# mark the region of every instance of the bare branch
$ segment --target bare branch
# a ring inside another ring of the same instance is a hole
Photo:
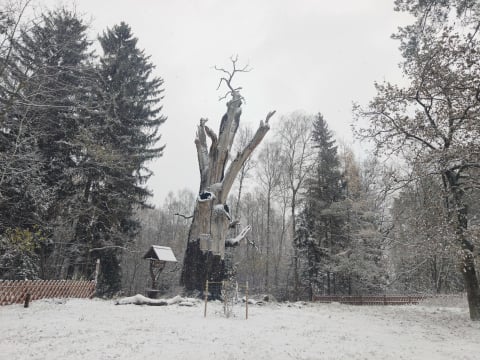
[[[193,215],[189,216],[184,215],[179,213],[174,213],[175,216],[177,216],[181,217],[185,219],[188,219],[193,218]]]
[[[252,70],[248,64],[240,68],[237,67],[238,57],[237,54],[234,58],[233,55],[230,59],[232,64],[232,70],[230,71],[220,67],[214,66],[214,69],[223,73],[225,75],[220,78],[219,83],[217,87],[217,91],[221,87],[222,83],[225,83],[229,89],[227,93],[218,100],[223,100],[228,96],[238,92],[242,88],[240,87],[235,88],[232,84],[232,81],[236,73],[240,73],[249,72]]]
[[[251,229],[251,226],[247,225],[234,239],[230,238],[225,240],[225,246],[229,246],[231,247],[239,245],[240,241],[243,240]]]
[[[89,249],[89,252],[104,250],[113,249],[119,249],[132,252],[136,252],[128,249],[128,248],[121,246],[114,245],[110,245],[108,246],[101,247]]]
[[[13,41],[18,28],[20,25],[21,20],[27,8],[31,2],[33,0],[26,0],[24,4],[21,7],[18,15],[16,19],[12,30],[11,31],[10,36],[6,36],[5,42],[7,38],[10,43],[10,45],[7,53],[3,61],[4,67],[0,70],[0,74],[3,74],[10,60],[11,55],[13,50]],[[1,45],[3,46],[3,42]]]
[[[274,111],[271,111],[267,114],[265,122],[268,126],[268,123],[270,119],[276,112],[276,110],[272,110]]]

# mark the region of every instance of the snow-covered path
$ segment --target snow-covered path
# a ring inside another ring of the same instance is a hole
[[[159,307],[130,305],[116,306],[112,301],[71,299],[66,301],[52,300],[34,301],[27,310],[20,305],[0,306],[0,359],[10,360],[41,359],[276,359],[480,359],[480,324],[469,321],[466,308],[448,308],[429,306],[374,307],[359,307],[335,304],[310,304],[303,306],[280,304],[270,304],[263,306],[251,306],[249,320],[244,319],[243,307],[237,305],[234,310],[237,316],[225,319],[221,303],[209,303],[208,317],[203,319],[203,304],[192,307],[168,306]]]

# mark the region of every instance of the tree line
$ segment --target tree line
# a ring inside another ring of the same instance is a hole
[[[88,25],[75,11],[62,8],[45,12],[31,19],[25,19],[30,1],[22,1],[10,6],[2,7],[0,18],[0,279],[14,279],[91,278],[94,268],[94,259],[99,258],[102,264],[101,293],[112,294],[120,289],[120,251],[134,240],[140,225],[135,216],[136,209],[146,206],[150,191],[144,186],[151,173],[145,162],[162,155],[163,147],[159,145],[158,127],[166,120],[161,112],[162,86],[163,80],[153,74],[154,65],[140,48],[128,24],[121,23],[105,30],[96,40],[101,50],[100,56],[93,51],[94,42],[87,37]]]
[[[278,118],[268,140],[244,166],[240,173],[228,202],[232,219],[239,224],[228,234],[231,239],[246,225],[253,227],[239,247],[226,248],[226,264],[230,278],[241,283],[248,281],[252,291],[272,295],[280,300],[311,299],[316,295],[415,294],[455,293],[464,289],[457,265],[456,251],[444,215],[442,192],[431,178],[428,183],[412,182],[396,190],[398,171],[372,155],[358,161],[350,145],[336,141],[323,114],[310,115],[299,111]],[[148,264],[140,258],[154,239],[162,239],[162,244],[172,247],[179,261],[179,265],[168,265],[160,280],[163,291],[174,293],[180,291],[179,282],[184,253],[186,249],[191,216],[196,194],[189,190],[182,190],[175,194],[171,192],[159,208],[143,210],[139,215],[142,226],[136,247],[124,255],[123,266],[124,271],[123,288],[128,294],[142,291],[150,286]],[[240,128],[236,146],[241,149],[253,133],[249,128]]]

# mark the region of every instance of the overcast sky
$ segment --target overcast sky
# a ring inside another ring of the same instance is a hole
[[[247,102],[243,107],[242,121],[255,128],[270,110],[278,110],[271,122],[272,129],[278,116],[301,110],[313,114],[321,111],[338,139],[352,141],[350,127],[352,102],[365,103],[375,95],[373,81],[400,80],[398,43],[389,37],[400,25],[405,24],[408,18],[393,11],[393,0],[345,0],[337,2],[329,0],[207,0],[76,0],[76,10],[92,22],[92,39],[106,28],[123,21],[130,25],[139,42],[156,66],[156,74],[165,80],[164,114],[169,118],[161,128],[162,144],[166,144],[164,156],[149,165],[155,173],[148,185],[154,192],[153,204],[161,205],[167,193],[185,188],[198,191],[199,179],[194,140],[197,123],[201,117],[209,117],[209,126],[217,129],[226,106],[217,100],[222,94],[217,88],[219,74],[213,69],[214,65],[228,67],[230,56],[238,54],[240,63],[249,63],[254,71],[239,76],[235,84],[243,87],[242,93]],[[72,1],[46,0],[40,2],[50,8],[63,4],[70,5]]]

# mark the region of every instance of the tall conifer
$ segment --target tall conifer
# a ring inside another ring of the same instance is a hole
[[[94,119],[96,130],[91,146],[96,171],[89,180],[85,200],[93,205],[97,211],[96,229],[91,229],[91,223],[85,222],[80,225],[78,233],[92,234],[96,239],[96,243],[108,248],[96,251],[92,254],[99,257],[103,263],[102,291],[112,293],[118,290],[120,285],[120,275],[118,246],[124,246],[127,242],[132,240],[138,229],[138,224],[132,215],[136,206],[148,206],[147,201],[151,194],[144,184],[153,173],[145,166],[147,162],[162,155],[163,147],[157,145],[160,138],[158,128],[166,119],[161,113],[162,86],[163,80],[152,75],[154,67],[149,58],[137,45],[137,40],[132,34],[130,27],[123,22],[107,30],[99,38],[103,51],[99,67],[101,94],[104,110]]]

